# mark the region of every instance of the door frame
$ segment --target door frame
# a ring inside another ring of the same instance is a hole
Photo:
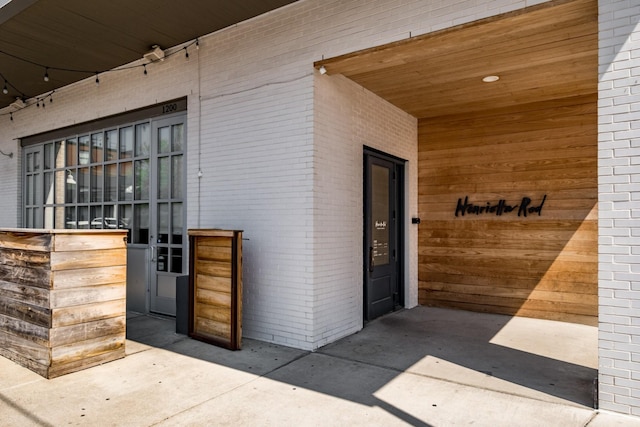
[[[395,243],[396,257],[395,261],[396,267],[396,290],[394,297],[392,312],[404,307],[405,293],[405,232],[406,228],[405,219],[405,202],[406,198],[405,185],[405,170],[406,160],[394,156],[379,150],[364,146],[363,153],[363,268],[363,324],[373,319],[369,319],[369,303],[368,286],[370,237],[369,232],[372,219],[370,209],[371,202],[369,192],[370,173],[368,169],[368,158],[376,158],[394,164],[395,183],[396,233]]]

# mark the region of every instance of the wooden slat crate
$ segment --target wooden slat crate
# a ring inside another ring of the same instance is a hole
[[[0,229],[0,355],[30,369],[48,379],[124,357],[125,353],[126,306],[126,231],[104,230],[58,230]]]
[[[242,321],[242,231],[205,229],[203,230],[189,230],[190,254],[189,295],[189,337],[234,350],[241,349]]]

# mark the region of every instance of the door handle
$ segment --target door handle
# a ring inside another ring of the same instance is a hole
[[[156,262],[156,247],[155,245],[151,245],[150,247],[151,253],[151,262]]]
[[[369,271],[371,274],[374,270],[375,265],[374,264],[374,254],[373,247],[370,247],[369,250]]]

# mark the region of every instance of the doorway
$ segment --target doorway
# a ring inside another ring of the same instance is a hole
[[[403,193],[404,161],[383,153],[365,148],[364,157],[364,240],[363,244],[364,310],[363,317],[366,322],[395,310],[403,306],[403,227]]]

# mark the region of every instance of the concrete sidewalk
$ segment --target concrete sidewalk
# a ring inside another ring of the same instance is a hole
[[[242,351],[232,352],[176,334],[173,320],[130,313],[128,320],[127,358],[48,381],[0,356],[0,426],[51,426],[74,425],[109,426],[197,426],[220,425],[299,426],[384,426],[405,425],[428,426],[640,426],[640,418],[593,410],[592,383],[597,374],[597,328],[557,322],[420,307],[391,314],[368,324],[361,332],[311,353],[244,338]]]

